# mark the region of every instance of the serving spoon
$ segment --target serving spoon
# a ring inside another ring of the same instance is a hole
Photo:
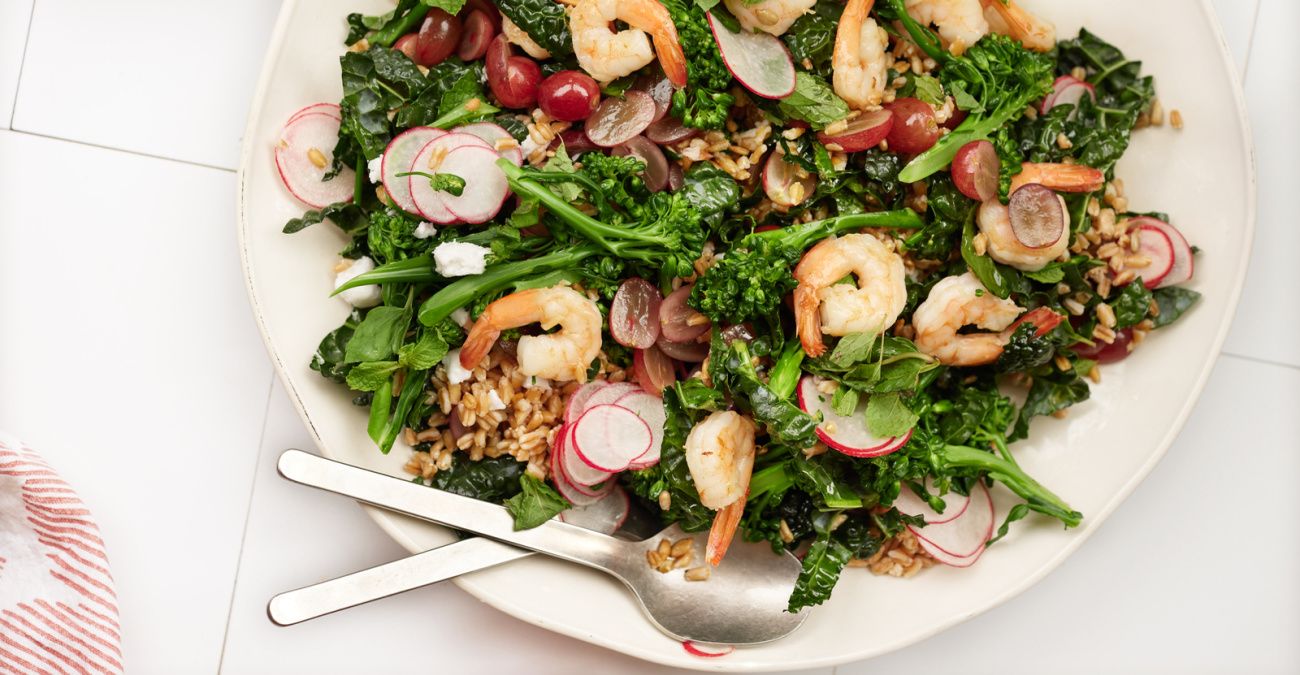
[[[644,541],[625,541],[552,519],[533,529],[515,530],[512,516],[503,507],[315,456],[299,450],[286,450],[278,460],[278,471],[288,480],[353,498],[373,505],[600,570],[618,579],[633,592],[652,624],[674,639],[737,645],[759,644],[784,637],[799,627],[808,614],[784,611],[802,564],[788,552],[777,556],[767,544],[734,543],[722,564],[713,569],[708,581],[688,581],[681,572],[659,573],[648,564],[646,554],[655,550],[662,536],[674,541],[691,536],[697,551],[703,551],[703,536],[688,535],[675,525]],[[490,551],[489,543],[473,544],[479,552]],[[478,568],[463,564],[459,568],[465,572]],[[434,549],[412,558],[430,555],[442,549]]]

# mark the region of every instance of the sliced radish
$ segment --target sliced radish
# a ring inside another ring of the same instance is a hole
[[[496,150],[469,146],[458,148],[448,153],[436,172],[457,175],[466,181],[461,195],[443,193],[442,200],[445,207],[461,221],[472,224],[484,223],[496,216],[509,194],[509,184],[504,173],[496,163],[500,157]]]
[[[609,314],[610,335],[621,345],[639,349],[645,349],[654,345],[660,334],[660,326],[658,318],[662,296],[657,287],[642,278],[632,277],[623,281],[611,302]]]
[[[447,134],[446,131],[432,127],[414,127],[403,132],[390,141],[382,156],[381,169],[382,183],[386,192],[396,205],[403,210],[415,214],[420,213],[411,195],[411,182],[408,176],[397,177],[397,173],[404,173],[410,170],[418,153],[431,141]]]
[[[617,531],[627,519],[630,509],[630,500],[626,492],[621,488],[615,486],[613,490],[593,503],[574,507],[561,512],[558,518],[563,522],[594,531],[609,535]]]
[[[985,545],[981,544],[974,552],[967,556],[954,556],[944,551],[928,541],[918,537],[918,543],[929,555],[941,563],[954,567],[964,568],[973,565],[979,558],[985,550]]]
[[[903,446],[911,436],[910,432],[902,437],[877,437],[869,431],[866,424],[865,410],[868,397],[861,397],[852,415],[844,416],[835,412],[831,404],[831,396],[818,391],[815,377],[803,376],[797,389],[799,406],[805,412],[811,414],[821,413],[822,421],[816,429],[817,436],[826,444],[842,453],[853,457],[866,458],[882,456],[894,452]]]
[[[647,422],[629,409],[617,405],[606,404],[589,407],[573,428],[572,437],[573,445],[571,449],[581,460],[593,468],[609,472],[615,472],[627,469],[630,463],[642,455],[650,448],[653,436]]]
[[[1000,160],[992,143],[986,140],[977,140],[966,143],[958,150],[951,164],[951,174],[954,184],[961,193],[971,199],[982,202],[987,202],[997,196],[999,185]]]
[[[975,555],[985,544],[992,535],[995,517],[993,504],[990,495],[982,483],[977,483],[971,494],[970,504],[959,517],[944,523],[927,524],[924,528],[908,526],[918,538],[933,545],[941,551],[955,557],[966,557]]]
[[[596,406],[613,404],[627,394],[643,391],[639,385],[629,382],[621,382],[617,383],[607,383],[605,387],[588,398],[582,410],[578,414],[579,418],[588,410]]]
[[[315,113],[322,113],[331,115],[341,120],[341,108],[337,103],[321,102],[309,105],[302,108],[297,111],[287,120],[286,125],[291,124],[300,117],[306,114]]]
[[[789,207],[798,205],[811,196],[816,186],[816,177],[793,162],[787,162],[778,150],[774,150],[769,156],[764,166],[762,177],[764,190],[769,199],[778,205]]]
[[[596,496],[611,480],[613,473],[596,469],[584,462],[573,449],[573,430],[571,425],[566,431],[564,445],[560,457],[561,466],[566,476],[574,485],[575,491],[590,496]]]
[[[1140,252],[1151,261],[1149,265],[1141,269],[1144,286],[1149,289],[1156,288],[1172,269],[1174,265],[1174,247],[1170,238],[1165,232],[1158,228],[1150,225],[1144,225],[1136,229],[1140,244]]]
[[[471,124],[463,125],[454,130],[459,133],[466,133],[479,137],[493,147],[501,156],[509,159],[517,166],[523,166],[524,156],[520,144],[511,134],[499,125],[489,122],[479,122]]]
[[[943,496],[945,504],[945,510],[941,513],[935,511],[930,507],[929,502],[919,496],[910,487],[904,487],[894,502],[894,506],[903,514],[915,516],[922,516],[927,524],[942,524],[960,517],[965,511],[970,503],[970,497],[953,492]]]
[[[1077,112],[1078,105],[1085,96],[1090,96],[1094,102],[1096,98],[1095,88],[1086,82],[1076,81],[1060,89],[1050,103],[1049,109],[1064,105],[1071,105],[1076,107],[1068,114],[1068,119],[1073,119]]]
[[[585,409],[587,400],[595,393],[607,385],[606,381],[598,380],[586,383],[572,394],[571,394],[565,408],[564,419],[565,423],[570,423],[575,422]]]
[[[794,64],[789,52],[781,40],[767,33],[754,33],[743,30],[739,33],[732,33],[709,13],[708,20],[725,65],[735,78],[748,90],[761,97],[775,99],[786,97],[794,91],[796,80]]]
[[[1062,89],[1071,84],[1083,82],[1069,75],[1057,76],[1053,84],[1053,91],[1044,98],[1039,107],[1040,113],[1046,113],[1051,107],[1056,97]]]
[[[684,650],[691,655],[704,658],[714,658],[726,656],[734,652],[736,647],[729,645],[717,645],[713,644],[696,642],[691,640],[686,640],[682,642]]]
[[[551,460],[552,478],[556,488],[565,499],[575,506],[583,506],[593,504],[601,499],[605,494],[590,494],[582,490],[569,476],[564,468],[562,456],[553,454]],[[614,481],[608,481],[608,485],[612,486]]]
[[[435,173],[447,155],[453,150],[466,146],[476,146],[488,149],[493,149],[487,142],[471,134],[455,133],[447,133],[431,140],[416,153],[407,172]],[[455,223],[457,218],[446,206],[444,200],[445,193],[433,190],[426,178],[418,175],[407,176],[411,198],[419,213],[428,220],[440,224]]]
[[[818,140],[825,145],[835,145],[845,152],[855,152],[864,151],[876,146],[887,137],[894,124],[894,116],[891,110],[882,109],[859,115],[848,123],[844,131],[832,135],[822,132],[817,133]]]
[[[666,413],[662,399],[645,392],[639,391],[622,396],[615,404],[631,411],[644,421],[652,434],[650,445],[643,454],[633,459],[628,468],[638,470],[654,465],[659,461],[666,420]]]
[[[1179,230],[1171,225],[1152,217],[1146,216],[1140,216],[1130,220],[1130,226],[1145,227],[1149,226],[1158,229],[1168,236],[1173,248],[1173,266],[1156,287],[1165,287],[1183,283],[1190,280],[1193,276],[1194,270],[1194,258],[1192,248]]]
[[[586,135],[596,145],[609,148],[620,145],[641,134],[655,120],[656,106],[654,99],[647,92],[636,90],[625,91],[623,98],[608,97],[601,101],[597,108],[587,119],[584,127]]]
[[[1010,196],[1008,207],[1011,229],[1017,241],[1027,248],[1038,249],[1049,247],[1057,243],[1066,234],[1068,213],[1064,199],[1048,188],[1036,183],[1030,183],[1016,189]]]
[[[274,156],[279,174],[286,187],[297,199],[311,207],[319,209],[334,203],[352,201],[356,174],[351,168],[343,167],[339,173],[328,181],[322,180],[331,167],[333,149],[338,142],[339,118],[327,113],[309,112],[294,118],[283,130],[274,151]]]

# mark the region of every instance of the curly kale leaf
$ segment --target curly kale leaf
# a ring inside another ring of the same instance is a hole
[[[527,465],[518,461],[514,457],[508,456],[471,461],[464,455],[457,454],[450,469],[438,472],[432,481],[431,487],[480,500],[500,503],[522,491],[521,478]]]
[[[562,57],[572,53],[572,42],[567,15],[562,5],[552,0],[498,0],[496,4],[501,13],[526,32],[538,44],[547,50],[555,57]]]
[[[714,512],[701,504],[687,465],[684,450],[686,438],[694,424],[710,412],[724,408],[725,404],[721,393],[704,385],[700,380],[692,378],[675,384],[663,391],[666,419],[660,461],[657,465],[643,470],[626,472],[622,478],[634,493],[651,502],[661,505],[660,496],[665,490],[668,494],[669,508],[660,512],[664,522],[677,522],[685,531],[699,531],[709,528],[714,517]]]
[[[348,344],[362,319],[360,311],[354,309],[342,325],[325,336],[321,341],[310,362],[310,368],[318,372],[324,377],[338,383],[344,383],[349,372],[352,368],[352,364],[348,363],[345,356]]]
[[[997,370],[1007,372],[1023,372],[1044,364],[1051,360],[1057,345],[1048,335],[1037,336],[1037,327],[1031,322],[1026,322],[1018,327],[1013,333],[1009,341],[1004,347],[1003,352],[995,364]]]

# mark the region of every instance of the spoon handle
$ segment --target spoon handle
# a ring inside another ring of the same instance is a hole
[[[320,457],[298,450],[285,450],[278,461],[278,472],[288,480],[343,495],[383,508],[512,544],[605,571],[623,579],[620,569],[639,554],[617,539],[552,519],[533,529],[515,530],[512,515],[503,507]]]
[[[454,542],[414,555],[340,577],[276,595],[267,604],[268,617],[278,625],[287,626],[386,597],[432,584],[531,555],[532,552],[489,539],[476,537]]]

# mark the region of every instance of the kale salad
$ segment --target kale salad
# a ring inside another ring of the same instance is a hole
[[[1054,25],[1007,0],[398,0],[386,14],[340,16],[342,100],[308,105],[288,119],[273,153],[286,190],[311,209],[284,225],[287,235],[327,221],[349,238],[335,265],[334,299],[353,308],[346,322],[323,338],[310,365],[368,411],[368,432],[379,453],[401,452],[414,482],[505,505],[522,529],[556,518],[609,534],[635,509],[708,536],[703,554],[666,546],[646,560],[654,569],[705,584],[735,538],[798,554],[804,566],[788,605],[792,612],[824,602],[848,568],[905,578],[937,565],[968,567],[1024,518],[1050,519],[1069,529],[1085,516],[1020,467],[1014,449],[1040,416],[1064,417],[1113,364],[1193,307],[1194,250],[1166,215],[1131,201],[1114,169],[1136,130],[1164,127],[1166,115],[1140,62],[1086,29],[1058,40]],[[1014,496],[1015,506],[996,513],[990,490]]]

